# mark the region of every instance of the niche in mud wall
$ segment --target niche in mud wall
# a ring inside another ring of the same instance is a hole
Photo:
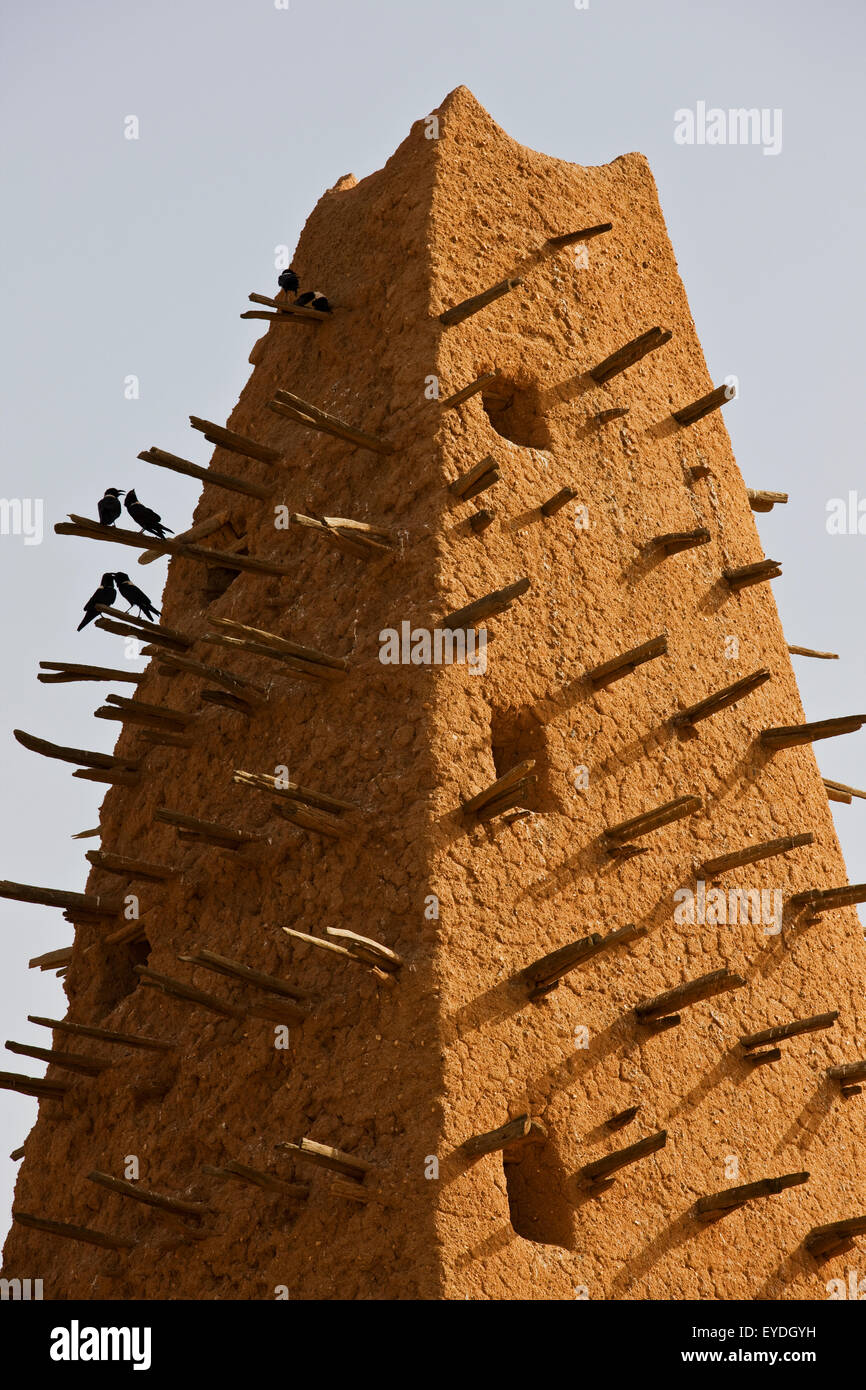
[[[139,987],[140,978],[135,971],[136,965],[147,965],[151,951],[151,945],[142,927],[138,935],[125,941],[104,945],[99,974],[99,982],[97,990],[97,1003],[104,1016],[109,1014],[121,1000],[131,994]]]
[[[511,1225],[517,1235],[535,1243],[575,1249],[575,1210],[567,1195],[567,1175],[554,1146],[549,1140],[522,1144],[503,1150],[503,1164]]]
[[[481,393],[482,404],[493,428],[499,435],[521,446],[543,449],[550,449],[552,440],[542,409],[540,391],[537,384],[529,381],[522,382],[503,376],[498,376]]]
[[[206,604],[211,604],[223,595],[234,581],[239,577],[240,571],[226,567],[208,565],[205,570],[205,578],[204,599]],[[236,553],[243,554],[249,553],[245,549]]]
[[[564,808],[553,788],[547,730],[529,709],[512,708],[493,712],[491,719],[491,744],[496,777],[500,778],[522,761],[533,760],[534,767],[529,774],[526,787],[520,798],[520,806],[540,812],[562,812]]]

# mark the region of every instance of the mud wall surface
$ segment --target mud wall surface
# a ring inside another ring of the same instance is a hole
[[[190,748],[147,746],[139,786],[110,788],[101,813],[102,849],[179,868],[178,877],[156,885],[92,871],[89,892],[139,894],[144,938],[108,945],[118,923],[79,926],[67,982],[71,1020],[175,1041],[167,1055],[111,1049],[112,1067],[94,1079],[48,1070],[72,1085],[63,1100],[43,1100],[16,1188],[15,1209],[112,1233],[133,1243],[119,1254],[13,1225],[3,1273],[43,1279],[50,1298],[273,1298],[278,1287],[296,1299],[820,1298],[829,1272],[801,1247],[809,1227],[860,1214],[865,1196],[855,1157],[862,1112],[824,1073],[863,1054],[864,935],[853,907],[809,919],[791,909],[791,895],[848,881],[812,748],[764,749],[759,731],[805,718],[769,583],[732,592],[721,575],[763,555],[720,410],[684,429],[671,413],[712,389],[646,161],[635,153],[589,170],[517,146],[462,87],[426,122],[420,121],[381,172],[326,192],[305,227],[292,264],[335,305],[328,322],[273,324],[252,351],[253,373],[227,425],[282,452],[276,465],[216,449],[213,468],[275,487],[269,503],[204,486],[196,522],[228,507],[231,520],[206,543],[291,565],[283,578],[241,572],[227,587],[201,563],[172,559],[161,622],[197,638],[189,655],[266,684],[269,699],[249,717],[202,700],[203,679],[150,666],[136,698],[191,713]],[[451,611],[525,576],[531,587],[508,611],[487,621],[486,667],[381,662],[383,630],[436,630]],[[809,832],[813,843],[710,879],[706,887],[765,891],[774,911],[760,920],[684,920],[701,862],[761,841]],[[202,641],[222,616],[349,660],[345,680],[310,682],[255,654]],[[312,997],[282,1050],[272,1021],[249,1014],[256,990],[178,959],[204,948],[290,981]],[[232,782],[235,769],[271,775],[284,766],[293,781],[353,804],[339,839],[282,820],[275,798]],[[533,1003],[517,976],[530,962],[570,942],[633,924],[642,933],[597,955]],[[722,967],[743,977],[742,987],[683,1009],[679,1026],[661,1032],[636,1023],[636,1003]],[[356,962],[285,936],[282,926],[315,933],[345,928],[382,942],[404,961],[392,987]],[[363,559],[309,527],[275,528],[275,505],[297,514],[350,517],[392,533],[393,549]],[[694,1200],[725,1187],[804,1170],[811,1180],[705,1225],[693,1219]],[[282,388],[396,447],[385,455],[309,429],[267,408]],[[334,1190],[334,1176],[275,1147],[307,1137],[370,1162],[363,1203]],[[635,841],[642,854],[615,859],[601,838],[606,828],[689,794],[702,799],[692,814]],[[754,1068],[736,1043],[741,1034],[838,1008],[835,1027],[785,1041],[779,1061]],[[129,1154],[140,1159],[140,1186],[207,1206],[199,1219],[164,1214],[86,1180],[94,1168],[122,1178]],[[522,805],[488,821],[465,815],[461,805],[523,759],[535,763]],[[266,836],[238,853],[183,839],[153,814],[161,807]],[[663,1129],[668,1142],[599,1192],[579,1177],[582,1166]],[[772,678],[691,732],[670,723],[678,711],[764,667]],[[243,1017],[219,1017],[144,987],[133,967],[141,963],[237,1006]],[[469,1161],[458,1146],[524,1112],[539,1123],[527,1143]],[[588,369],[657,324],[672,338],[602,386]],[[587,682],[586,671],[662,634],[668,650],[602,690]],[[304,1198],[205,1173],[233,1161],[310,1187]],[[509,276],[522,283],[462,323],[442,327],[441,311]],[[502,477],[472,501],[458,501],[447,485],[489,454]],[[646,549],[653,537],[706,528],[709,542],[670,556]],[[611,221],[611,232],[553,249],[547,238]],[[457,408],[442,400],[483,374],[498,378]],[[139,757],[145,735],[128,725],[117,749]],[[540,506],[566,486],[576,495],[549,517]],[[106,1057],[106,1045],[75,1038],[75,1050]],[[604,1122],[635,1106],[635,1118],[615,1132]],[[495,514],[483,532],[468,523],[482,506]]]

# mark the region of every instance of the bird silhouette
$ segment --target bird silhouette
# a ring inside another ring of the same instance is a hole
[[[316,296],[317,292],[315,291],[305,291],[305,292],[297,296],[294,302],[298,307],[308,307]]]
[[[143,532],[148,532],[161,539],[170,534],[174,534],[172,530],[162,524],[159,514],[142,504],[137,497],[135,490],[130,490],[126,495],[125,508],[130,515]]]
[[[297,291],[299,287],[299,279],[295,270],[291,267],[282,271],[278,278],[278,283],[280,287],[287,292],[292,293]]]
[[[101,524],[108,526],[113,525],[121,513],[122,508],[119,499],[125,491],[114,488],[108,488],[98,504],[98,513]]]
[[[115,572],[113,579],[117,582],[117,586],[122,597],[130,606],[129,612],[133,608],[138,608],[139,616],[143,610],[146,619],[152,619],[158,616],[160,610],[156,609],[147,596],[131,582],[128,575],[122,572]]]
[[[85,615],[76,631],[80,631],[98,616],[97,609],[98,605],[112,606],[116,597],[116,591],[114,582],[115,576],[110,573],[105,573],[102,577],[100,586],[83,607]]]
[[[318,292],[316,292],[310,304],[311,308],[328,313],[332,312],[332,307],[326,296]]]

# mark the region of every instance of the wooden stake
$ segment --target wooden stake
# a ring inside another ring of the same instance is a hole
[[[481,509],[469,518],[469,525],[474,534],[480,534],[492,524],[495,519],[495,513],[488,509]]]
[[[395,952],[378,941],[357,934],[348,929],[328,927],[326,929],[328,936],[335,938],[354,956],[364,963],[373,966],[387,973],[398,973],[404,964],[403,959]]]
[[[507,586],[490,593],[458,610],[453,611],[441,620],[441,627],[451,630],[475,626],[478,622],[506,611],[510,608],[515,599],[523,595],[530,587],[531,581],[527,578],[522,578]]]
[[[668,647],[666,634],[662,634],[586,672],[585,677],[595,688],[604,688],[630,674],[640,665],[667,653]]]
[[[358,811],[357,805],[305,787],[290,781],[282,782],[275,776],[236,770],[232,779],[234,783],[247,786],[255,790],[260,790],[274,796],[337,814],[343,811]]]
[[[782,1053],[780,1048],[776,1047],[760,1051],[746,1054],[743,1060],[748,1063],[754,1068],[764,1065],[771,1064],[781,1059]]]
[[[86,913],[96,916],[107,918],[115,917],[123,906],[122,899],[112,899],[97,895],[45,888],[5,880],[0,882],[0,897],[19,901]]]
[[[463,803],[463,811],[467,814],[478,814],[491,804],[500,800],[506,792],[525,782],[527,775],[535,766],[534,759],[527,759],[517,764],[482,791]]]
[[[503,1149],[529,1136],[533,1122],[528,1114],[522,1114],[494,1130],[476,1135],[465,1141],[458,1148],[467,1157],[476,1158]]]
[[[776,504],[786,504],[789,499],[788,493],[747,489],[747,494],[751,511],[758,513],[766,513],[771,511]]]
[[[73,777],[85,780],[112,785],[118,785],[130,787],[136,787],[140,781],[140,774],[123,768],[116,768],[112,770],[86,769],[79,769],[73,772]]]
[[[736,592],[763,582],[780,577],[782,572],[781,563],[773,560],[767,559],[734,569],[725,569],[722,574],[723,579],[730,588]]]
[[[544,956],[520,972],[518,979],[527,986],[528,997],[534,1001],[542,997],[558,987],[559,981],[578,966],[613,946],[634,940],[645,934],[647,928],[639,928],[632,923],[605,935],[594,933]]]
[[[176,827],[181,839],[196,839],[215,844],[221,848],[236,850],[249,843],[267,842],[268,838],[265,834],[240,830],[217,823],[208,822],[177,812],[163,808],[154,811],[154,819]]]
[[[491,455],[487,455],[448,485],[448,490],[457,498],[467,501],[501,480],[501,470]]]
[[[221,529],[229,521],[230,513],[225,510],[215,514],[181,533],[174,538],[184,543],[189,543],[206,537]],[[150,550],[138,555],[138,565],[147,565],[162,557],[158,550]]]
[[[495,371],[483,374],[465,386],[440,402],[442,409],[446,409],[456,407],[480,392],[497,379],[499,373]]]
[[[354,962],[370,970],[379,983],[391,986],[394,982],[392,974],[376,965],[371,964],[367,958],[363,957],[354,950],[314,936],[310,933],[298,931],[291,928],[284,927],[280,929],[287,935],[304,943]]]
[[[38,968],[43,971],[53,969],[58,966],[66,966],[71,959],[74,948],[72,946],[56,949],[32,959],[28,963],[28,968]]]
[[[848,1250],[853,1246],[853,1237],[866,1233],[866,1215],[810,1228],[804,1240],[805,1247],[815,1257],[825,1257]]]
[[[451,326],[463,321],[497,299],[523,284],[522,278],[510,278],[502,281],[482,293],[461,302],[439,315],[439,321],[446,326]]]
[[[648,1023],[671,1014],[675,1010],[687,1007],[717,995],[744,987],[746,982],[741,976],[726,969],[721,969],[680,985],[636,1006],[634,1011],[640,1023]]]
[[[154,446],[137,454],[138,459],[183,475],[197,479],[204,484],[246,495],[265,501],[271,497],[273,488],[269,487],[217,471],[213,469],[201,467],[181,457],[160,449]]]
[[[57,534],[122,544],[135,548],[176,556],[210,565],[217,565],[233,570],[280,576],[295,574],[295,569],[287,565],[280,565],[248,555],[221,551],[179,540],[160,539],[112,526],[106,526],[75,514],[69,514],[69,522],[57,523],[53,529]],[[129,615],[123,614],[123,621],[129,621]]]
[[[810,1177],[810,1173],[801,1171],[737,1186],[699,1198],[695,1204],[694,1211],[700,1221],[715,1220],[742,1206],[751,1201],[780,1193],[786,1189],[806,1183]]]
[[[322,1144],[307,1138],[302,1138],[299,1144],[278,1141],[276,1148],[289,1152],[299,1161],[304,1161],[344,1175],[361,1179],[368,1173],[377,1171],[376,1165],[353,1154],[349,1154],[330,1146]]]
[[[828,1068],[826,1073],[830,1078],[846,1083],[866,1078],[866,1060],[861,1060],[853,1063],[835,1066]]]
[[[828,785],[825,779],[824,783],[827,794],[828,801],[850,805],[853,799],[851,795],[831,785]]]
[[[653,328],[618,349],[589,371],[589,374],[596,383],[601,385],[638,362],[646,355],[667,343],[672,337],[672,333],[657,327]]]
[[[838,654],[828,652],[824,652],[799,646],[789,644],[787,650],[792,654],[797,654],[818,659],[839,659]]]
[[[61,1069],[89,1076],[97,1076],[112,1065],[109,1060],[91,1057],[84,1054],[77,1054],[31,1046],[7,1040],[5,1044],[6,1049],[15,1054],[29,1057],[56,1066]]]
[[[25,1153],[25,1146],[21,1146],[11,1152],[9,1156],[11,1161],[15,1162],[21,1159]]]
[[[87,1179],[119,1195],[127,1197],[160,1210],[183,1216],[190,1216],[200,1218],[209,1214],[209,1208],[204,1204],[166,1196],[140,1187],[137,1183],[113,1177],[98,1170],[93,1170],[87,1174]]]
[[[117,711],[110,717],[123,719],[134,716],[164,725],[168,725],[178,732],[182,730],[195,720],[196,714],[171,708],[165,705],[152,704],[111,694],[107,697],[108,706]],[[102,717],[109,717],[106,712]]]
[[[610,221],[584,229],[547,238],[546,245],[552,249],[556,249],[591,239],[596,236],[610,231],[613,225]]]
[[[292,656],[313,666],[321,666],[340,675],[345,674],[349,668],[348,660],[328,655],[318,650],[300,645],[282,637],[264,630],[247,626],[230,619],[215,617],[210,620],[214,625],[240,635],[251,638],[256,642],[284,655]]]
[[[745,1049],[750,1050],[803,1034],[825,1030],[833,1026],[839,1016],[839,1010],[771,1027],[759,1032],[739,1037],[739,1042]]]
[[[180,872],[178,868],[170,867],[107,852],[93,850],[86,852],[85,857],[91,865],[106,872],[126,878],[157,882],[164,882],[177,877]]]
[[[664,1148],[667,1142],[667,1131],[661,1130],[633,1144],[583,1166],[579,1171],[580,1176],[592,1183],[606,1179],[608,1175],[651,1155]]]
[[[203,433],[206,439],[214,445],[242,455],[267,463],[279,462],[283,454],[274,448],[259,443],[215,423],[190,415],[189,419],[192,427]]]
[[[266,403],[270,410],[307,428],[317,430],[380,454],[393,454],[397,447],[391,442],[361,431],[355,428],[288,391],[278,389],[273,400]]]
[[[823,778],[823,782],[829,793],[832,790],[838,793],[845,794],[846,800],[850,803],[852,798],[866,799],[866,791],[860,790],[848,785],[827,778]]]
[[[139,770],[140,764],[137,759],[120,758],[115,755],[57,745],[48,741],[29,734],[16,728],[13,733],[16,740],[27,749],[47,757],[96,769],[107,771],[120,770],[132,772]]]
[[[693,814],[702,808],[703,803],[701,798],[693,795],[682,796],[631,819],[608,828],[603,833],[602,838],[607,842],[622,842],[641,837],[678,820]]]
[[[99,1231],[69,1223],[53,1221],[20,1211],[13,1211],[12,1220],[20,1225],[55,1235],[64,1238],[113,1250],[133,1249],[135,1242]]]
[[[309,1184],[292,1182],[235,1161],[230,1161],[222,1167],[203,1165],[201,1171],[209,1176],[233,1179],[247,1183],[282,1196],[304,1198],[309,1196]]]
[[[315,531],[335,544],[338,549],[365,559],[370,559],[393,550],[396,546],[389,533],[343,518],[318,518],[296,513],[289,516],[292,523]]]
[[[39,667],[52,673],[50,674],[39,674],[36,679],[43,683],[64,683],[80,681],[99,681],[120,682],[139,684],[143,678],[142,673],[133,673],[119,669],[60,662],[50,662],[40,661]]]
[[[566,486],[541,505],[540,510],[542,515],[547,518],[551,517],[579,495],[577,490]]]
[[[311,998],[309,992],[301,990],[283,979],[253,969],[241,963],[199,947],[193,955],[179,955],[178,959],[184,962],[190,963],[213,972],[242,982],[267,993],[277,994],[293,1001]],[[292,1004],[298,1018],[306,1017],[309,1011],[301,1008],[296,1004]]]
[[[66,1032],[76,1036],[93,1038],[98,1040],[141,1049],[167,1052],[173,1050],[177,1044],[156,1039],[148,1036],[130,1034],[71,1022],[67,1020],[59,1020],[38,1016],[28,1016],[28,1021],[57,1031]]]
[[[279,311],[276,317],[289,320],[293,319],[313,321],[319,321],[328,320],[331,315],[326,311],[311,308],[305,305],[297,305],[286,300],[279,300],[251,292],[248,297],[250,302],[270,306]],[[241,315],[242,318],[249,315]]]
[[[673,418],[682,426],[692,425],[728,402],[735,394],[728,385],[722,385],[684,407],[672,413]]]
[[[680,711],[670,719],[670,723],[677,727],[692,726],[738,703],[771,678],[771,673],[767,668],[762,668],[703,699],[703,700]]]
[[[698,874],[710,877],[745,865],[788,852],[798,847],[813,843],[815,837],[811,831],[798,835],[790,836],[751,845],[742,850],[703,861],[698,867]]]
[[[646,553],[652,554],[658,551],[667,557],[689,549],[698,547],[709,543],[711,539],[711,533],[706,528],[702,527],[685,532],[667,533],[656,537],[649,541],[644,548]]]
[[[242,693],[244,699],[252,703],[264,704],[268,695],[268,687],[249,678],[203,663],[162,651],[156,647],[144,647],[142,655],[158,657],[158,668],[161,674],[174,675],[180,673],[194,674],[234,692]],[[255,696],[262,697],[258,701]]]
[[[22,1074],[0,1071],[0,1089],[8,1090],[42,1099],[62,1098],[69,1089],[70,1083],[58,1080],[32,1077]]]
[[[141,984],[145,986],[158,989],[168,996],[218,1014],[239,1020],[246,1016],[246,1011],[196,989],[172,978],[152,970],[144,966],[139,965],[134,967],[135,972],[140,976]]]
[[[798,725],[773,727],[762,731],[759,736],[761,744],[770,748],[784,748],[803,745],[808,743],[857,731],[866,720],[866,715],[852,715],[811,722]]]

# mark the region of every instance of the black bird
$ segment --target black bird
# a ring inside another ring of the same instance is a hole
[[[125,507],[130,515],[143,532],[148,532],[159,538],[164,538],[168,534],[174,534],[171,529],[162,525],[160,516],[140,502],[135,491],[131,489],[126,495]]]
[[[317,292],[310,303],[310,307],[319,311],[328,313],[332,312],[332,307],[328,299],[322,294]]]
[[[115,488],[108,488],[98,504],[98,511],[100,522],[107,527],[114,524],[121,513],[122,508],[119,499],[124,494],[124,490],[119,490]]]
[[[282,271],[278,278],[278,283],[280,287],[287,292],[292,293],[296,292],[299,287],[299,279],[297,274],[291,267]]]
[[[97,609],[98,605],[112,606],[116,597],[116,591],[114,582],[115,576],[111,573],[105,573],[102,577],[100,586],[86,603],[84,607],[85,616],[78,626],[77,631],[81,630],[98,616]]]
[[[117,586],[122,597],[130,606],[130,612],[133,607],[139,609],[139,617],[143,611],[145,616],[148,620],[157,617],[160,610],[156,609],[146,595],[129,580],[129,576],[122,572],[115,572],[113,579],[117,581]]]
[[[316,296],[317,292],[315,291],[307,291],[302,294],[297,296],[294,302],[297,306],[304,307],[308,307]]]

